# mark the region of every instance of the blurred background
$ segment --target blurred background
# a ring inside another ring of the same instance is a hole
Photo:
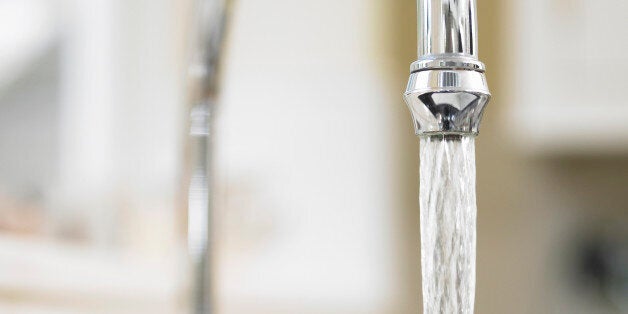
[[[221,89],[213,136],[214,149],[214,280],[216,313],[329,314],[418,313],[421,309],[418,198],[418,143],[402,97],[410,63],[416,59],[415,0],[332,0],[238,0],[232,3],[221,69]],[[189,112],[187,74],[193,0],[4,0],[0,2],[0,202],[0,313],[188,313],[192,275],[186,250],[187,194],[190,164]],[[486,113],[477,146],[478,202],[477,313],[628,313],[628,133],[625,72],[628,68],[623,52],[628,48],[628,2],[621,0],[479,0],[480,59],[485,62],[493,99]]]

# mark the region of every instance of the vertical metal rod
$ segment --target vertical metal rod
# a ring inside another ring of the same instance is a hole
[[[194,5],[195,23],[192,30],[194,34],[191,39],[192,55],[188,70],[190,84],[189,88],[190,100],[192,106],[190,110],[190,139],[192,147],[192,171],[188,193],[188,249],[192,267],[192,273],[191,314],[214,314],[212,282],[212,256],[213,240],[212,227],[213,205],[212,136],[213,119],[217,100],[218,88],[218,69],[220,53],[222,46],[227,8],[226,4],[227,0],[195,0]]]
[[[476,0],[418,0],[418,53],[419,59],[426,57],[433,57],[441,55],[445,55],[458,54],[477,59],[478,55],[477,50],[478,43],[477,38]]]
[[[212,206],[212,178],[211,159],[212,153],[210,139],[211,116],[210,111],[213,104],[207,103],[200,103],[192,108],[190,133],[193,151],[192,172],[188,195],[188,248],[193,270],[192,303],[192,314],[207,314],[212,313],[211,308],[212,301],[211,288],[211,263],[212,235],[211,230]]]

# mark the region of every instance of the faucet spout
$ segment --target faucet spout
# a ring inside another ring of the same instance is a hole
[[[418,11],[419,15],[418,32],[418,57],[458,54],[478,59],[477,58],[477,33],[476,9],[475,0],[418,0]]]
[[[484,72],[486,67],[478,59],[477,21],[476,0],[417,0],[418,16],[418,60],[411,65],[411,76],[404,96],[412,114],[417,135],[448,134],[477,135],[484,108],[490,99],[490,95]]]

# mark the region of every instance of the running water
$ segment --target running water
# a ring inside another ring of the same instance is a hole
[[[474,137],[469,136],[447,135],[421,137],[420,158],[420,209],[423,300],[425,314],[470,314],[474,313],[476,246],[476,219],[477,215],[475,181],[476,177]]]

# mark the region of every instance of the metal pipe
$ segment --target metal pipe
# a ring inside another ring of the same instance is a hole
[[[191,314],[214,314],[212,281],[213,273],[212,261],[213,237],[212,221],[213,213],[213,190],[212,186],[213,176],[212,159],[213,155],[212,134],[213,122],[218,91],[218,70],[225,29],[225,24],[228,0],[196,0],[193,7],[195,16],[191,40],[191,59],[188,67],[190,115],[191,174],[188,196],[188,251],[192,269]]]
[[[426,56],[432,56],[452,54],[459,54],[471,57],[477,58],[477,35],[476,8],[474,0],[418,0],[418,44],[418,51],[419,59]]]
[[[491,97],[486,80],[484,64],[478,60],[476,4],[475,0],[417,0],[418,14],[418,60],[411,65],[411,74],[404,97],[413,117],[416,134],[421,136],[439,134],[477,135],[484,109]]]

